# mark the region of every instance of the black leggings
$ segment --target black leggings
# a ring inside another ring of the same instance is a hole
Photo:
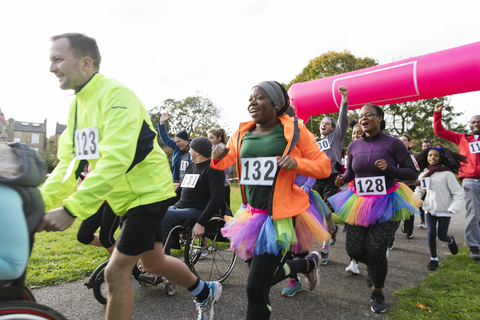
[[[99,239],[102,244],[105,248],[109,248],[113,246],[116,242],[114,238],[114,234],[119,224],[119,217],[113,212],[108,203],[104,203],[96,213],[85,220],[81,224],[79,230],[77,234],[77,240],[84,244],[90,244],[93,240],[95,231],[100,227]]]
[[[287,261],[288,254],[284,256],[280,254],[276,256],[272,254],[256,255],[251,260],[247,283],[247,295],[248,299],[247,316],[247,320],[253,320],[269,319],[271,311],[269,296],[270,288],[277,283],[285,279],[298,273],[306,272],[307,267],[307,263],[306,259],[290,260]],[[284,268],[284,263],[290,267],[290,272],[286,275]]]
[[[367,264],[368,275],[374,287],[379,289],[383,288],[388,269],[388,263],[386,253],[391,242],[400,224],[400,221],[386,221],[388,222],[377,223],[368,227],[347,225],[346,246],[347,252],[351,258],[359,262]]]
[[[437,258],[436,238],[437,236],[437,221],[438,223],[438,236],[439,240],[449,243],[451,243],[453,239],[447,234],[448,232],[449,225],[451,218],[449,217],[439,217],[433,216],[427,211],[426,216],[428,232],[428,243],[430,254],[432,258]]]

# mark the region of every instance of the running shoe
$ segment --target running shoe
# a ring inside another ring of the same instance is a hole
[[[386,304],[384,300],[384,296],[382,292],[383,291],[372,290],[371,298],[372,300],[371,310],[376,313],[384,313],[386,310]]]
[[[345,270],[348,273],[358,275],[359,273],[358,263],[353,260],[352,259],[349,265]]]
[[[448,247],[450,251],[453,254],[451,255],[456,255],[458,252],[458,247],[456,243],[455,239],[453,235],[449,235],[452,239],[453,240],[452,243],[448,244]]]
[[[333,230],[331,236],[330,242],[329,243],[330,245],[334,245],[336,242],[336,236],[339,228],[340,227],[336,224],[333,225]]]
[[[219,299],[222,293],[222,285],[218,282],[205,282],[209,289],[209,296],[202,302],[198,302],[194,300],[198,312],[198,316],[197,320],[212,320],[214,317],[214,306]]]
[[[478,248],[472,247],[471,249],[470,247],[470,252],[469,254],[471,259],[478,260],[480,260],[480,256]]]
[[[329,250],[327,249],[322,249],[321,254],[322,261],[322,265],[326,265],[328,263],[329,255]]]
[[[302,290],[301,281],[299,277],[298,280],[293,279],[289,279],[289,282],[286,288],[283,288],[282,293],[283,296],[288,297],[292,297],[298,292]]]
[[[309,272],[305,273],[304,272],[305,278],[305,283],[307,287],[307,289],[311,291],[314,290],[318,283],[319,273],[318,267],[318,263],[320,259],[320,254],[316,251],[314,251],[309,254],[306,257],[309,261],[311,267],[313,263],[313,267]]]
[[[426,223],[425,222],[421,222],[419,225],[419,228],[422,229],[427,229]]]
[[[427,269],[431,271],[435,271],[438,267],[439,266],[439,262],[438,261],[430,260],[429,264],[427,265]]]

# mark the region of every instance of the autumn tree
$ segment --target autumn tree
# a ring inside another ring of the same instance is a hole
[[[41,151],[40,156],[46,164],[46,168],[48,173],[52,172],[58,163],[59,161],[57,157],[57,152],[58,146],[55,142],[55,136],[50,136],[48,139],[46,148],[42,153]]]
[[[445,147],[451,150],[458,151],[458,146],[452,143],[440,138],[434,134],[433,127],[433,118],[434,106],[437,102],[444,101],[444,109],[442,117],[442,124],[447,129],[456,132],[465,132],[467,129],[466,125],[459,124],[455,122],[455,118],[462,115],[462,112],[454,112],[454,107],[450,105],[450,99],[443,97],[388,105],[383,107],[385,115],[386,127],[385,132],[393,136],[397,137],[401,134],[409,134],[415,142],[413,150],[419,152],[421,149],[422,142],[426,139],[432,142],[439,141]]]
[[[296,83],[309,81],[336,75],[370,67],[377,65],[377,63],[374,59],[366,57],[364,58],[355,57],[350,51],[346,50],[342,52],[329,51],[311,60],[301,73],[296,76],[290,83],[286,85],[286,89],[288,90],[292,84]],[[320,134],[319,126],[322,119],[327,116],[333,117],[334,119],[338,119],[338,113],[332,113],[320,115],[312,116],[306,124],[307,128],[315,135],[319,136]],[[347,134],[344,142],[344,146],[348,146],[351,141],[351,135]],[[349,119],[356,119],[358,114],[352,110],[349,114]]]
[[[216,106],[208,98],[198,95],[188,97],[183,100],[166,99],[163,104],[155,107],[150,112],[151,120],[155,127],[159,123],[161,115],[165,112],[170,113],[170,118],[165,124],[171,137],[180,131],[184,130],[188,132],[190,137],[207,136],[207,132],[210,128],[217,127],[223,127],[228,133],[228,126],[225,124],[221,125],[217,122],[220,116],[220,108]],[[171,150],[162,143],[159,138],[159,143],[168,155],[171,156]]]

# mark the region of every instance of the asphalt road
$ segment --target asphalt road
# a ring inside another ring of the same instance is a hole
[[[320,284],[312,293],[305,289],[291,298],[281,297],[281,290],[287,283],[287,279],[271,288],[272,319],[311,319],[315,318],[328,319],[383,319],[385,315],[371,313],[370,289],[366,286],[366,266],[360,263],[360,275],[350,275],[344,272],[349,262],[349,258],[345,250],[345,234],[340,230],[337,237],[337,243],[330,247],[330,259],[327,265],[320,266]],[[426,268],[430,257],[427,242],[427,231],[418,228],[419,220],[417,215],[413,240],[408,240],[399,228],[396,234],[394,248],[389,255],[389,270],[384,289],[387,308],[393,306],[397,300],[392,293],[403,288],[419,284],[430,272]],[[177,287],[176,293],[172,296],[166,296],[163,284],[153,287],[143,287],[133,280],[135,303],[133,319],[145,320],[154,319],[197,319],[192,295],[185,289]],[[67,284],[35,290],[34,294],[38,303],[46,305],[56,310],[71,320],[103,319],[105,315],[105,307],[94,299],[93,292],[83,286],[83,280]],[[215,309],[215,319],[221,320],[244,319],[246,314],[247,300],[245,289],[248,270],[247,264],[240,260],[229,277],[223,284],[223,294]],[[454,235],[459,245],[464,244],[464,210],[452,218],[449,231]],[[450,254],[447,246],[437,239],[437,247],[440,261]],[[317,246],[316,250],[322,249]]]

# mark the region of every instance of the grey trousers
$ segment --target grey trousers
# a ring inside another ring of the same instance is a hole
[[[470,248],[475,248],[480,249],[480,179],[463,179],[463,187],[465,194],[466,213],[465,218],[465,237],[466,245]]]

